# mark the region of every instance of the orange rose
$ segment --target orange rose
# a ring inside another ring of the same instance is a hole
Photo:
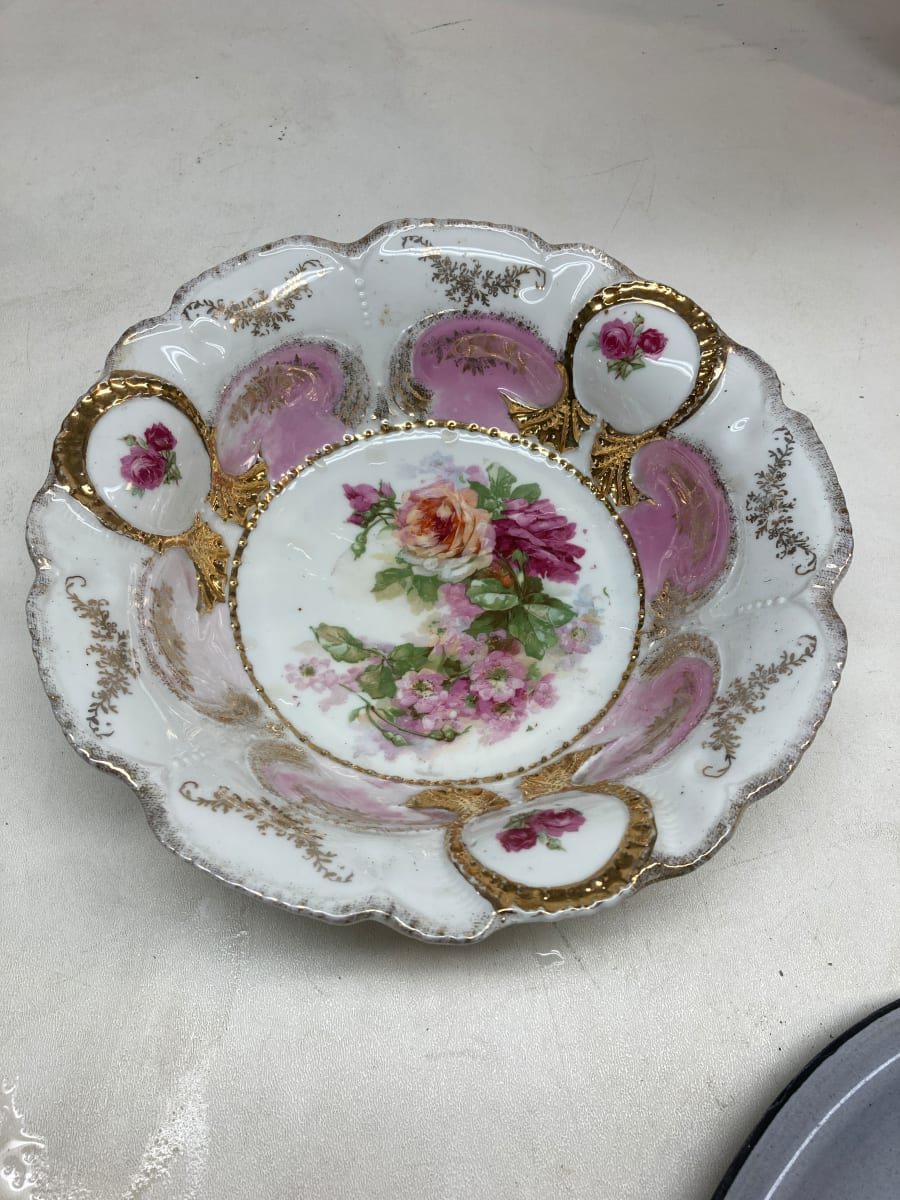
[[[434,575],[444,581],[453,582],[464,579],[491,562],[494,544],[494,530],[489,513],[478,507],[478,497],[471,488],[457,489],[445,480],[406,492],[397,513],[397,536],[402,546],[401,557],[412,565],[416,573]]]

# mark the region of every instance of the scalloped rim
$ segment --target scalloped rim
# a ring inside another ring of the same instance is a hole
[[[744,357],[764,381],[766,409],[776,418],[785,418],[817,469],[825,486],[834,518],[834,551],[826,565],[819,568],[809,590],[810,601],[821,617],[828,640],[829,679],[816,706],[795,741],[769,770],[761,771],[743,784],[724,817],[708,835],[704,848],[690,856],[649,864],[619,896],[590,907],[542,914],[548,921],[586,915],[656,882],[688,873],[709,859],[732,837],[746,808],[783,784],[809,748],[826,716],[843,671],[847,650],[847,630],[833,603],[833,597],[852,559],[853,537],[846,502],[831,461],[808,416],[783,403],[780,380],[772,367],[753,351],[728,339],[731,353]],[[265,893],[226,876],[184,844],[167,817],[165,791],[138,762],[104,752],[54,689],[54,649],[40,604],[51,580],[42,572],[52,563],[45,550],[42,514],[58,481],[52,468],[30,505],[26,527],[26,543],[36,573],[26,601],[27,622],[40,677],[55,717],[73,748],[93,766],[123,779],[139,796],[147,821],[158,840],[175,855],[229,886],[277,907],[341,926],[371,919],[420,940],[437,944],[467,944],[484,939],[508,922],[505,911],[495,911],[476,932],[468,935],[441,934],[421,927],[411,915],[396,908],[369,907],[336,914]],[[442,228],[489,230],[524,237],[542,254],[572,252],[595,260],[628,280],[636,277],[628,267],[593,246],[579,243],[549,243],[524,227],[465,219],[439,218],[401,218],[378,225],[362,238],[346,243],[305,235],[290,236],[241,253],[194,277],[176,290],[167,311],[126,328],[105,359],[103,377],[116,368],[118,353],[133,335],[174,316],[192,290],[204,282],[223,277],[260,255],[291,246],[318,247],[349,258],[366,252],[378,238],[427,225]]]

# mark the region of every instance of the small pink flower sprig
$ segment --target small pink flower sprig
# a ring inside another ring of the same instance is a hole
[[[496,835],[504,849],[509,852],[516,852],[532,848],[540,842],[551,850],[566,850],[560,839],[564,833],[577,831],[585,822],[585,817],[579,810],[572,808],[563,809],[546,809],[532,814],[519,814],[511,818],[506,824],[503,830]]]
[[[619,379],[627,379],[630,374],[646,366],[646,358],[657,359],[665,348],[668,339],[660,330],[650,327],[645,328],[645,318],[637,312],[629,323],[616,319],[604,323],[599,330],[597,348],[607,360],[607,371]]]
[[[133,492],[136,497],[142,498],[146,491],[156,489],[165,484],[177,484],[182,477],[177,461],[175,450],[177,439],[170,429],[162,423],[156,423],[145,429],[142,439],[129,434],[121,439],[130,448],[120,461],[120,473],[126,484],[126,490]]]

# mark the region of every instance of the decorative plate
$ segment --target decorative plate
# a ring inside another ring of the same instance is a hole
[[[713,1200],[854,1200],[895,1200],[900,1192],[900,1050],[900,1001],[895,1001],[860,1021],[818,1055],[774,1101],[748,1139],[714,1195]]]
[[[849,523],[834,472],[808,420],[784,407],[773,371],[727,337],[700,307],[668,286],[642,280],[591,247],[549,245],[524,230],[465,222],[396,221],[349,245],[296,237],[238,257],[181,288],[167,314],[132,327],[112,350],[102,378],[74,406],[54,443],[52,473],[30,512],[29,542],[37,573],[28,609],[42,680],[69,739],[84,757],[131,783],[162,843],[217,877],[285,907],[336,922],[374,917],[429,941],[473,941],[506,924],[589,912],[702,862],[730,835],[744,806],[785,779],[824,718],[845,657],[845,632],[831,599],[851,552]]]

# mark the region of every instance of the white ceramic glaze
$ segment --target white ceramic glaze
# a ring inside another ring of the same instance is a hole
[[[69,739],[83,754],[135,786],[161,841],[202,868],[260,897],[334,922],[374,917],[430,941],[472,941],[508,923],[588,912],[705,859],[730,833],[743,806],[785,778],[823,720],[844,659],[845,635],[831,598],[851,552],[849,524],[833,470],[807,419],[784,407],[774,373],[670,288],[641,285],[620,264],[587,247],[551,247],[527,231],[471,223],[400,221],[346,247],[303,236],[247,253],[183,287],[167,314],[133,327],[110,353],[102,383],[76,405],[30,517],[29,541],[37,572],[28,610],[42,678]],[[606,470],[624,444],[624,469]]]

